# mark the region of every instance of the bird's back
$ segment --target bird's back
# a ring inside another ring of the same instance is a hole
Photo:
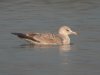
[[[33,39],[40,41],[40,43],[49,44],[61,44],[62,42],[62,38],[58,35],[50,33],[41,33],[43,34],[38,34],[32,37],[35,38]]]

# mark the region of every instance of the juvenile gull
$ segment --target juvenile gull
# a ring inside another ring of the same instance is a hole
[[[73,31],[67,26],[61,26],[58,31],[58,34],[48,33],[11,33],[18,36],[19,38],[24,39],[29,42],[33,44],[34,44],[41,45],[39,44],[44,45],[57,45],[70,44],[70,40],[69,36],[70,34],[74,34],[77,35],[77,33]]]

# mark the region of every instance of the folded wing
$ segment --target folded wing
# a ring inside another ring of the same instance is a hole
[[[11,33],[18,36],[19,38],[24,39],[35,44],[61,44],[62,42],[62,38],[58,35],[57,35],[50,33],[25,33],[27,34],[21,33]]]
[[[49,33],[45,33],[43,34],[38,34],[32,37],[35,38],[33,39],[40,41],[40,43],[42,43],[47,44],[45,43],[49,44],[47,43],[51,44],[49,43],[54,44],[60,44],[62,41],[61,37],[60,37],[57,35]]]

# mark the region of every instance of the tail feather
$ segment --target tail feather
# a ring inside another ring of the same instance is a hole
[[[19,33],[10,33],[17,36],[22,39],[28,39],[32,41],[39,42],[41,41],[39,41],[35,39],[34,39],[32,35],[30,36],[25,35],[27,34]]]
[[[17,36],[20,38],[27,38],[26,34],[20,33],[10,33]]]

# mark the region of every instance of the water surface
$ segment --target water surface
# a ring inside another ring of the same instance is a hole
[[[0,3],[0,74],[3,75],[54,75],[100,75],[100,24],[100,1],[98,0],[47,0],[8,0],[10,1],[5,0],[1,0]],[[65,24],[70,27],[75,31],[79,33],[79,35],[77,36],[71,36],[71,41],[73,44],[69,46],[42,46],[38,47],[38,46],[33,47],[25,44],[27,43],[10,34],[12,32],[48,32],[57,33],[57,29],[64,24]]]

